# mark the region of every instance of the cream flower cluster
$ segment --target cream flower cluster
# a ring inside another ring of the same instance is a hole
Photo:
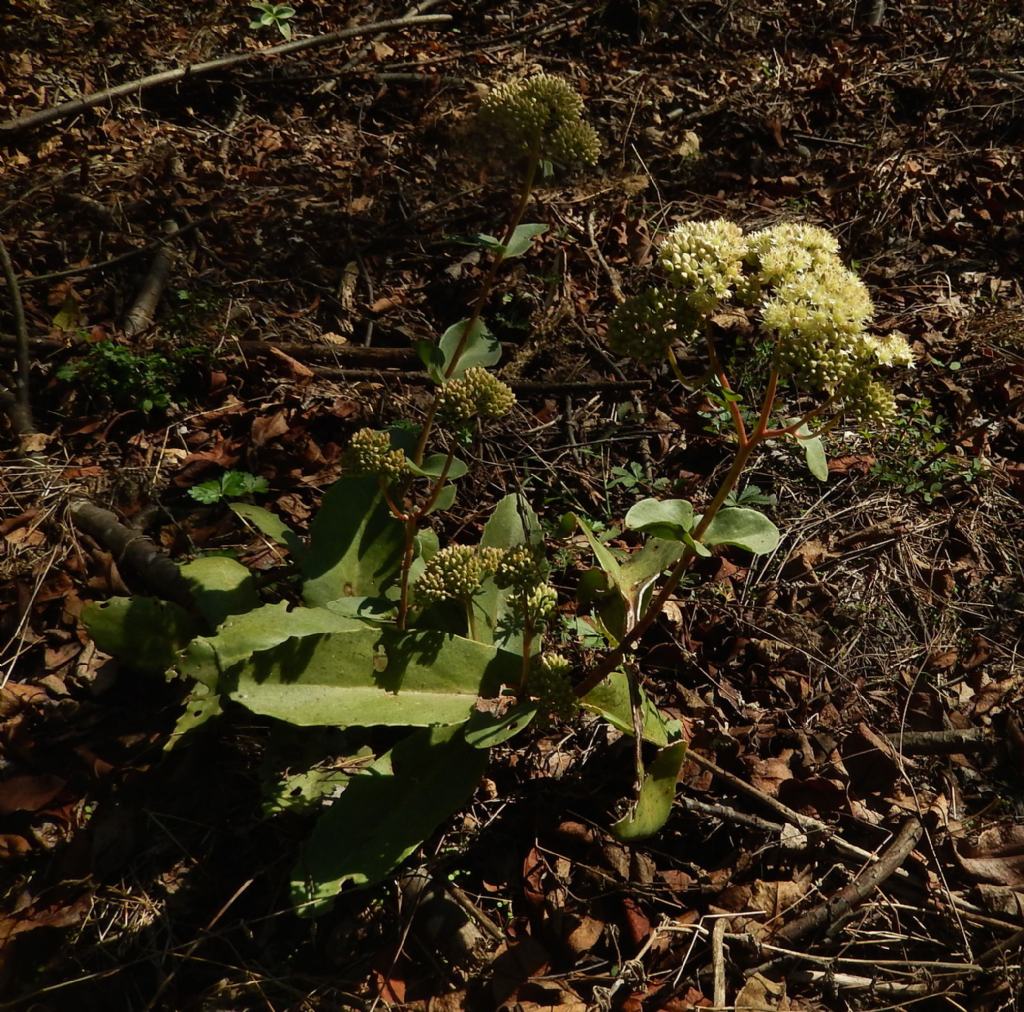
[[[354,434],[346,451],[343,462],[344,470],[354,476],[378,476],[392,482],[406,471],[408,463],[405,452],[400,449],[392,449],[388,433],[364,427]]]
[[[777,359],[781,374],[791,376],[804,388],[830,394],[858,367],[857,356],[866,326],[874,312],[869,294],[860,279],[837,261],[798,274],[776,286],[773,294],[761,304],[761,324],[763,329],[777,338]]]
[[[838,242],[829,231],[814,225],[786,222],[745,235],[735,223],[719,220],[681,223],[664,241],[658,259],[668,283],[627,300],[617,308],[610,321],[608,340],[611,349],[649,363],[666,357],[674,340],[697,335],[701,321],[729,305],[747,309],[765,336],[773,339],[773,361],[781,377],[791,379],[802,391],[828,396],[853,417],[882,424],[895,417],[893,394],[871,376],[879,367],[913,367],[913,354],[900,333],[878,338],[866,333],[875,311],[866,286],[840,259]]]
[[[481,367],[470,367],[462,376],[447,383],[442,389],[438,404],[439,417],[451,425],[461,425],[475,417],[496,418],[507,414],[515,404],[515,395],[509,386]]]
[[[503,550],[499,548],[453,545],[440,550],[431,557],[415,585],[416,602],[423,606],[450,599],[466,603],[480,590],[483,580],[494,573],[502,558]]]
[[[747,243],[742,231],[736,224],[722,219],[703,222],[684,222],[671,232],[661,247],[659,261],[671,285],[685,292],[689,304],[699,313],[710,313],[723,301],[731,297],[734,287],[743,280],[743,262],[747,252]]]
[[[524,80],[509,82],[496,86],[483,101],[479,117],[481,127],[504,147],[509,155],[534,155],[566,164],[580,163],[591,164],[596,162],[601,149],[596,132],[583,120],[583,101],[570,83],[557,76],[541,73]]]

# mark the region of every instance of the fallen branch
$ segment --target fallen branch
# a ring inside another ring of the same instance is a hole
[[[452,20],[451,15],[420,15],[366,24],[311,38],[291,41],[266,49],[232,54],[212,60],[176,68],[127,82],[24,116],[0,122],[0,133],[11,134],[51,123],[130,95],[135,95],[157,86],[170,84],[187,79],[191,80],[220,71],[228,70],[259,58],[271,58],[329,45],[354,37],[415,26],[446,23]]]
[[[140,580],[149,591],[164,599],[189,607],[193,604],[191,589],[176,564],[168,557],[147,537],[121,523],[115,514],[85,499],[76,499],[69,502],[68,513],[75,527],[96,539],[103,547],[111,552],[120,570],[126,568]]]
[[[908,731],[886,734],[888,741],[900,752],[905,755],[933,755],[962,753],[987,750],[995,747],[996,741],[993,735],[983,728],[969,728],[934,731]]]
[[[916,816],[908,819],[878,860],[838,893],[781,928],[774,938],[780,943],[790,945],[809,934],[846,916],[899,868],[914,849],[924,832],[924,825]]]
[[[167,283],[172,263],[172,253],[169,244],[161,244],[156,251],[148,273],[141,286],[134,302],[125,319],[124,330],[126,336],[133,337],[145,331],[152,325],[156,309]],[[178,233],[178,228],[175,222],[167,221],[164,225],[165,238],[169,239]]]

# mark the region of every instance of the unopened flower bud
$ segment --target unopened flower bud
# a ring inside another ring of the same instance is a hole
[[[665,358],[673,342],[677,340],[692,340],[695,336],[696,317],[678,291],[651,288],[641,294],[627,299],[616,308],[610,320],[607,340],[610,348],[618,354],[626,355],[646,363],[654,363]]]
[[[486,418],[496,418],[507,414],[515,404],[515,395],[510,387],[482,367],[471,367],[459,378],[449,381],[442,389],[439,400],[438,412],[441,419],[452,425],[461,425],[475,417]]]
[[[480,112],[480,124],[510,155],[533,155],[550,159],[566,164],[595,162],[599,153],[599,143],[596,133],[582,120],[583,100],[568,81],[556,76],[542,73],[524,80],[505,83],[494,88],[483,101]]]
[[[364,427],[354,434],[346,451],[344,459],[344,468],[350,474],[357,476],[378,476],[391,481],[399,477],[407,469],[407,459],[403,450],[391,448],[390,438],[387,433]]]
[[[571,664],[564,656],[550,652],[545,652],[536,658],[531,669],[527,685],[530,694],[536,699],[542,710],[541,719],[542,726],[551,724],[554,720],[566,722],[571,721],[578,713],[579,705],[570,680]]]
[[[424,606],[448,599],[467,602],[478,592],[484,579],[493,573],[501,559],[502,549],[455,545],[440,550],[429,560],[415,585],[416,600],[419,605]]]
[[[863,425],[883,429],[896,420],[898,414],[894,395],[891,389],[884,384],[873,379],[867,370],[861,370],[852,374],[844,385],[842,392],[846,414],[853,420]]]

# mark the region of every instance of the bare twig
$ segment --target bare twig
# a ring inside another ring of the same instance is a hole
[[[267,49],[237,53],[200,63],[192,64],[151,75],[96,92],[28,115],[0,122],[0,134],[11,134],[47,124],[78,114],[94,107],[162,85],[170,84],[187,79],[191,80],[220,71],[228,70],[259,58],[270,58],[330,45],[353,37],[416,26],[448,23],[451,19],[451,15],[421,15],[366,24],[311,38],[290,41]]]
[[[125,320],[124,330],[127,337],[133,337],[145,331],[152,325],[156,308],[166,286],[172,262],[172,254],[169,245],[160,245],[155,254],[148,273]],[[169,238],[179,233],[175,222],[168,221],[164,223],[164,235]]]
[[[904,755],[933,755],[984,751],[994,748],[997,743],[993,734],[982,728],[970,728],[935,731],[906,731],[890,733],[886,736],[892,745]]]
[[[775,937],[781,944],[788,945],[819,929],[844,917],[849,913],[900,867],[917,844],[924,832],[924,826],[920,819],[915,816],[908,819],[876,863],[867,868],[856,878],[838,893],[781,928]]]

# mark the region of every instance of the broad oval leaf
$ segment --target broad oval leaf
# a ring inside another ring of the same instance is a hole
[[[213,630],[230,615],[239,614],[259,607],[260,603],[254,579],[248,569],[234,559],[216,556],[210,556],[197,559],[181,567],[181,572],[190,586],[193,600],[197,609]]]
[[[628,512],[625,519],[627,527],[666,540],[682,541],[685,535],[691,531],[695,522],[694,512],[692,504],[684,499],[662,500],[649,498],[636,503]]]
[[[451,366],[469,319],[464,319],[448,328],[441,337],[438,346],[443,363],[439,368],[429,369],[432,377],[438,383],[457,378],[472,366],[489,367],[497,364],[501,357],[502,351],[500,342],[487,328],[483,321],[478,319],[474,322],[457,362],[448,377],[444,376]]]
[[[601,716],[623,733],[633,735],[634,730],[628,676],[620,670],[613,672],[579,701],[583,707]],[[643,690],[639,688],[643,726],[643,739],[659,747],[668,745],[669,735],[664,717]]]
[[[809,427],[805,422],[796,432],[795,437],[804,450],[807,467],[811,474],[820,481],[827,481],[829,475],[827,459],[822,438],[818,436],[811,436]]]
[[[252,524],[262,533],[278,544],[288,548],[293,559],[298,563],[304,547],[297,534],[275,514],[264,508],[250,504],[236,503],[230,505],[231,510],[241,518]]]
[[[425,728],[408,736],[364,772],[353,775],[343,793],[320,817],[296,864],[292,884],[292,899],[300,914],[313,917],[325,911],[345,883],[370,884],[381,880],[412,853],[439,824],[459,810],[471,796],[486,768],[488,750],[471,748],[464,739],[461,726]]]
[[[137,596],[113,598],[103,602],[86,604],[80,617],[98,648],[124,662],[126,666],[137,670],[163,672],[175,663],[178,653],[198,632],[196,620],[179,605],[154,598]]]
[[[613,833],[620,841],[633,842],[652,836],[660,830],[668,820],[674,800],[676,784],[687,750],[687,742],[679,741],[661,750],[651,764],[644,779],[633,812],[617,822],[611,828]]]
[[[449,509],[454,502],[457,494],[457,485],[450,483],[444,486],[440,491],[431,507],[426,511],[426,515]]]
[[[446,454],[440,453],[431,456],[424,460],[422,465],[417,465],[410,460],[407,465],[409,471],[417,476],[431,478],[439,478],[444,471],[448,458]],[[468,466],[462,461],[457,458],[453,458],[448,468],[446,477],[451,480],[457,479],[468,473]]]
[[[746,549],[754,554],[769,554],[777,548],[780,541],[780,533],[774,524],[759,511],[741,507],[721,509],[715,516],[701,539],[705,545],[731,545]]]
[[[467,720],[478,697],[497,695],[501,685],[519,678],[521,657],[462,637],[433,630],[396,631],[334,616],[336,622],[350,624],[341,631],[291,639],[274,648],[247,658],[225,673],[232,699],[253,711],[301,726],[328,725],[347,726],[452,724]]]
[[[497,716],[478,709],[474,710],[465,727],[465,739],[473,747],[479,749],[492,747],[504,743],[525,729],[537,715],[539,705],[529,702],[520,702],[509,708],[504,714]]]
[[[380,596],[395,579],[399,571],[404,544],[403,524],[392,516],[381,494],[377,478],[340,478],[326,493],[320,510],[311,524],[309,549],[301,554],[300,563],[304,575],[303,596],[308,605],[321,605],[345,596],[364,597]]]
[[[534,239],[547,231],[547,225],[541,224],[521,224],[514,231],[505,248],[503,258],[507,259],[519,256],[530,248]]]

